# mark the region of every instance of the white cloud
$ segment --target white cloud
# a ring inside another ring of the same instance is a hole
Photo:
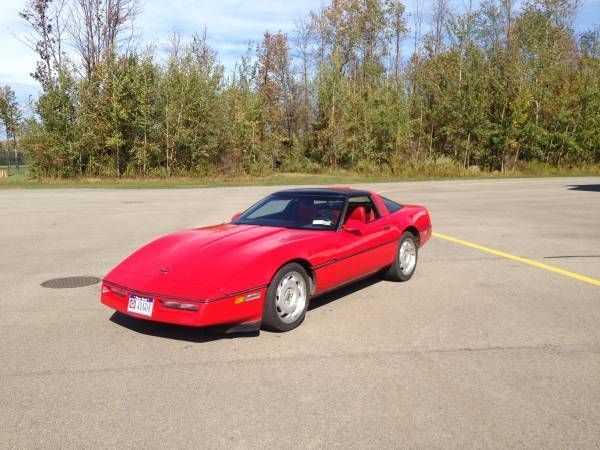
[[[206,27],[211,44],[218,51],[221,62],[231,68],[239,57],[246,53],[249,41],[259,42],[266,30],[289,32],[293,30],[295,19],[307,15],[311,9],[318,9],[321,5],[321,0],[286,1],[280,0],[244,1],[236,0],[147,0],[142,2],[142,13],[137,21],[142,44],[153,43],[160,48],[168,43],[169,35],[176,30],[186,38]],[[24,6],[24,0],[0,0],[0,84],[11,84],[22,101],[39,91],[37,84],[29,75],[35,68],[36,55],[17,39],[28,31],[17,14]]]
[[[23,1],[8,0],[0,1],[0,85],[6,84],[10,84],[16,92],[21,102],[25,102],[29,95],[34,95],[39,91],[35,81],[28,75],[35,70],[35,56],[31,50],[24,44],[17,39],[17,36],[21,36],[26,32],[26,28],[19,18],[18,13],[23,5]]]
[[[266,30],[273,31],[293,32],[295,19],[306,16],[310,10],[316,10],[329,0],[180,0],[142,0],[143,11],[138,20],[141,43],[153,43],[162,49],[168,42],[169,36],[174,30],[189,38],[194,32],[201,32],[206,26],[211,44],[218,52],[220,60],[227,68],[232,68],[236,60],[246,53],[249,41],[259,42]],[[35,68],[36,57],[33,52],[20,42],[15,36],[22,36],[28,31],[17,14],[23,7],[25,0],[0,0],[0,84],[12,84],[22,101],[39,91],[37,84],[29,75]],[[589,0],[583,4],[578,21],[578,29],[586,29],[600,22],[600,0]],[[423,2],[421,7],[424,13],[423,26],[425,30],[429,21],[427,16],[431,3]],[[406,14],[414,10],[417,0],[406,0]],[[466,4],[466,0],[453,0],[452,3],[459,9]],[[412,21],[407,17],[408,25],[412,26]],[[405,42],[406,49],[410,47],[411,43]]]
[[[149,1],[144,5],[144,12],[138,20],[142,33],[141,37],[143,42],[158,42],[161,47],[168,42],[169,36],[174,30],[185,36],[190,36],[197,32],[201,32],[206,28],[211,45],[218,51],[221,62],[229,68],[247,51],[249,41],[259,42],[266,31],[274,31],[293,32],[295,19],[308,15],[308,11],[320,8],[322,0],[305,0],[298,2],[278,0],[245,1],[233,0],[204,0],[200,1],[184,0],[173,0],[169,2]]]

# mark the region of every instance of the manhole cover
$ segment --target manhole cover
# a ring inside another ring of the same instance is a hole
[[[98,277],[82,276],[75,276],[73,277],[59,278],[48,280],[42,283],[41,282],[41,286],[46,288],[59,289],[76,288],[88,286],[99,283],[101,281]]]

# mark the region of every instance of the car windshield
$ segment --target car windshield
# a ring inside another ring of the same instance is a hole
[[[266,198],[250,208],[232,223],[303,229],[320,230],[336,230],[344,204],[344,197],[297,194],[289,194],[274,194]]]

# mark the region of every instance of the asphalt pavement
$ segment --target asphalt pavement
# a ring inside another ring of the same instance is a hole
[[[400,202],[422,204],[429,208],[435,232],[564,270],[566,275],[435,237],[422,249],[416,274],[408,283],[394,283],[372,278],[314,300],[303,324],[293,332],[227,336],[210,329],[195,329],[145,322],[116,314],[99,302],[100,284],[70,289],[46,289],[40,284],[53,278],[76,276],[101,277],[133,250],[164,233],[223,222],[278,187],[144,190],[74,189],[0,190],[0,448],[324,448],[484,448],[597,448],[600,444],[600,286],[571,277],[569,273],[600,281],[600,177],[438,181],[362,185]]]

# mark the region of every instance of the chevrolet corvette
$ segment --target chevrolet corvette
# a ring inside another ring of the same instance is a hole
[[[389,280],[408,281],[413,275],[417,265],[419,249],[431,238],[431,222],[427,209],[421,206],[402,205],[372,192],[341,187],[282,190],[271,194],[242,213],[235,214],[229,223],[177,232],[160,238],[139,249],[110,271],[103,280],[101,298],[102,303],[124,314],[142,319],[191,326],[221,325],[231,332],[265,329],[280,332],[292,330],[302,323],[305,318],[310,299],[363,278],[379,273]]]

